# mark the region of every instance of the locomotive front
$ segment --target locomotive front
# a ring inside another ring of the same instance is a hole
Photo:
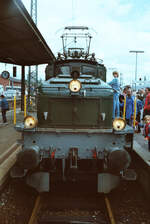
[[[23,147],[17,158],[17,164],[12,171],[12,176],[16,177],[21,177],[26,176],[26,183],[34,187],[39,191],[49,191],[51,188],[51,176],[56,181],[75,181],[79,182],[83,180],[91,181],[95,179],[97,183],[97,192],[102,192],[107,193],[117,186],[121,178],[126,178],[126,172],[131,160],[128,151],[132,149],[133,131],[131,127],[125,125],[125,121],[120,118],[116,118],[112,123],[113,94],[113,90],[106,82],[106,68],[102,63],[98,63],[94,56],[88,57],[81,54],[82,50],[76,49],[63,57],[59,55],[55,65],[52,66],[51,73],[47,75],[46,81],[39,87],[37,99],[37,117],[29,116],[25,118],[24,124],[18,124],[15,128],[23,134]]]

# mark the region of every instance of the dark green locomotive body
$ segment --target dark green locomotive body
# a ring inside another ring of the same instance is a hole
[[[39,86],[37,96],[37,107],[36,120],[31,116],[27,117],[23,124],[16,124],[16,130],[22,132],[23,140],[23,147],[17,158],[17,164],[12,170],[11,175],[14,177],[22,177],[26,176],[26,182],[30,185],[34,187],[39,191],[46,191],[51,189],[52,179],[56,183],[58,179],[64,182],[85,180],[85,176],[90,183],[93,177],[96,179],[97,187],[97,191],[106,193],[109,192],[118,185],[121,178],[128,179],[127,173],[130,173],[128,169],[131,159],[128,151],[132,150],[133,140],[133,129],[128,126],[121,128],[119,117],[117,121],[117,130],[112,120],[113,100],[114,91],[106,82],[106,70],[105,66],[97,61],[93,55],[89,57],[85,55],[82,60],[82,52],[74,51],[69,58],[70,53],[68,53],[68,57],[59,55],[56,61],[53,65],[48,65],[46,69],[46,80]]]

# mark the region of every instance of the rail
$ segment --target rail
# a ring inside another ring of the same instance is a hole
[[[36,224],[37,220],[37,214],[40,208],[41,199],[40,195],[38,195],[35,202],[34,208],[33,208],[31,216],[29,220],[28,224]]]
[[[106,195],[104,196],[107,209],[108,214],[110,221],[111,224],[116,224],[113,214],[111,207],[110,202],[107,196]]]
[[[29,220],[28,224],[34,224],[41,223],[39,224],[48,223],[57,223],[80,224],[78,223],[87,224],[98,224],[104,223],[104,220],[99,220],[101,219],[95,220],[91,219],[91,217],[89,217],[88,221],[86,218],[79,216],[78,218],[75,214],[75,217],[72,216],[72,212],[70,216],[68,214],[66,217],[62,215],[63,216],[56,216],[56,217],[53,215],[45,219],[44,220],[40,219],[38,215],[42,206],[42,200],[41,195],[38,195],[35,201],[35,203],[30,217]],[[112,211],[110,202],[106,194],[104,194],[104,202],[106,206],[105,207],[107,211],[106,214],[109,216],[105,218],[107,219],[107,222],[106,220],[107,224],[116,224],[116,222],[114,218],[113,211]]]

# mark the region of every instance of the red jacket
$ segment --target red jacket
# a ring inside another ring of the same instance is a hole
[[[145,100],[144,110],[149,110],[150,112],[150,93],[148,93]]]
[[[144,128],[144,136],[149,138],[150,140],[150,123],[147,123]]]

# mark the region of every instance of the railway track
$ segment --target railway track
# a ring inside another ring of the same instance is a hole
[[[145,199],[141,197],[142,192],[136,182],[133,182],[129,184],[126,182],[120,187],[108,195],[108,199],[104,195],[100,195],[91,193],[83,195],[80,191],[78,194],[64,193],[60,188],[60,191],[56,193],[45,193],[38,195],[32,188],[28,189],[24,184],[20,184],[9,181],[9,183],[0,194],[0,223],[3,224],[50,224],[70,223],[73,224],[122,224],[150,224],[150,211],[149,204],[146,204]]]
[[[101,197],[97,196],[94,196],[87,204],[87,201],[85,197],[84,200],[81,200],[81,195],[78,199],[73,197],[70,198],[61,196],[58,201],[57,195],[56,197],[52,197],[50,201],[47,201],[47,197],[41,196],[43,195],[38,195],[35,201],[34,207],[30,218],[28,224],[52,224],[56,223],[57,224],[61,223],[72,224],[116,224],[113,213],[111,207],[110,201],[107,196],[108,195],[102,195]],[[56,202],[60,202],[57,204],[56,206]],[[96,205],[93,205],[93,201],[94,203]],[[78,202],[76,201],[79,200]]]
[[[128,184],[124,184],[118,189],[112,192],[108,197],[108,198],[103,195],[96,195],[92,193],[93,195],[89,194],[86,192],[85,196],[81,196],[83,192],[79,192],[79,188],[81,191],[81,185],[77,189],[75,185],[76,195],[72,194],[71,190],[64,193],[64,188],[59,185],[60,189],[58,193],[58,186],[53,186],[57,188],[57,192],[54,192],[50,194],[43,194],[36,196],[37,194],[33,193],[33,189],[29,189],[26,191],[26,186],[17,184],[15,186],[15,191],[13,186],[10,182],[10,187],[4,187],[5,193],[0,194],[0,220],[7,220],[7,222],[2,222],[2,224],[8,223],[9,224],[21,224],[19,223],[28,224],[50,224],[54,223],[93,224],[116,224],[121,223],[132,224],[150,224],[150,215],[149,205],[146,205],[145,199],[137,198],[143,193],[138,191],[139,186],[135,182]],[[6,180],[8,176],[9,170],[15,162],[15,158],[16,154],[21,147],[17,144],[14,144],[10,149],[0,156],[0,186],[2,186]],[[13,222],[11,217],[9,221],[7,219],[9,218],[7,212],[14,218]],[[26,221],[20,222],[22,219],[22,213]],[[21,205],[19,204],[21,199]]]

